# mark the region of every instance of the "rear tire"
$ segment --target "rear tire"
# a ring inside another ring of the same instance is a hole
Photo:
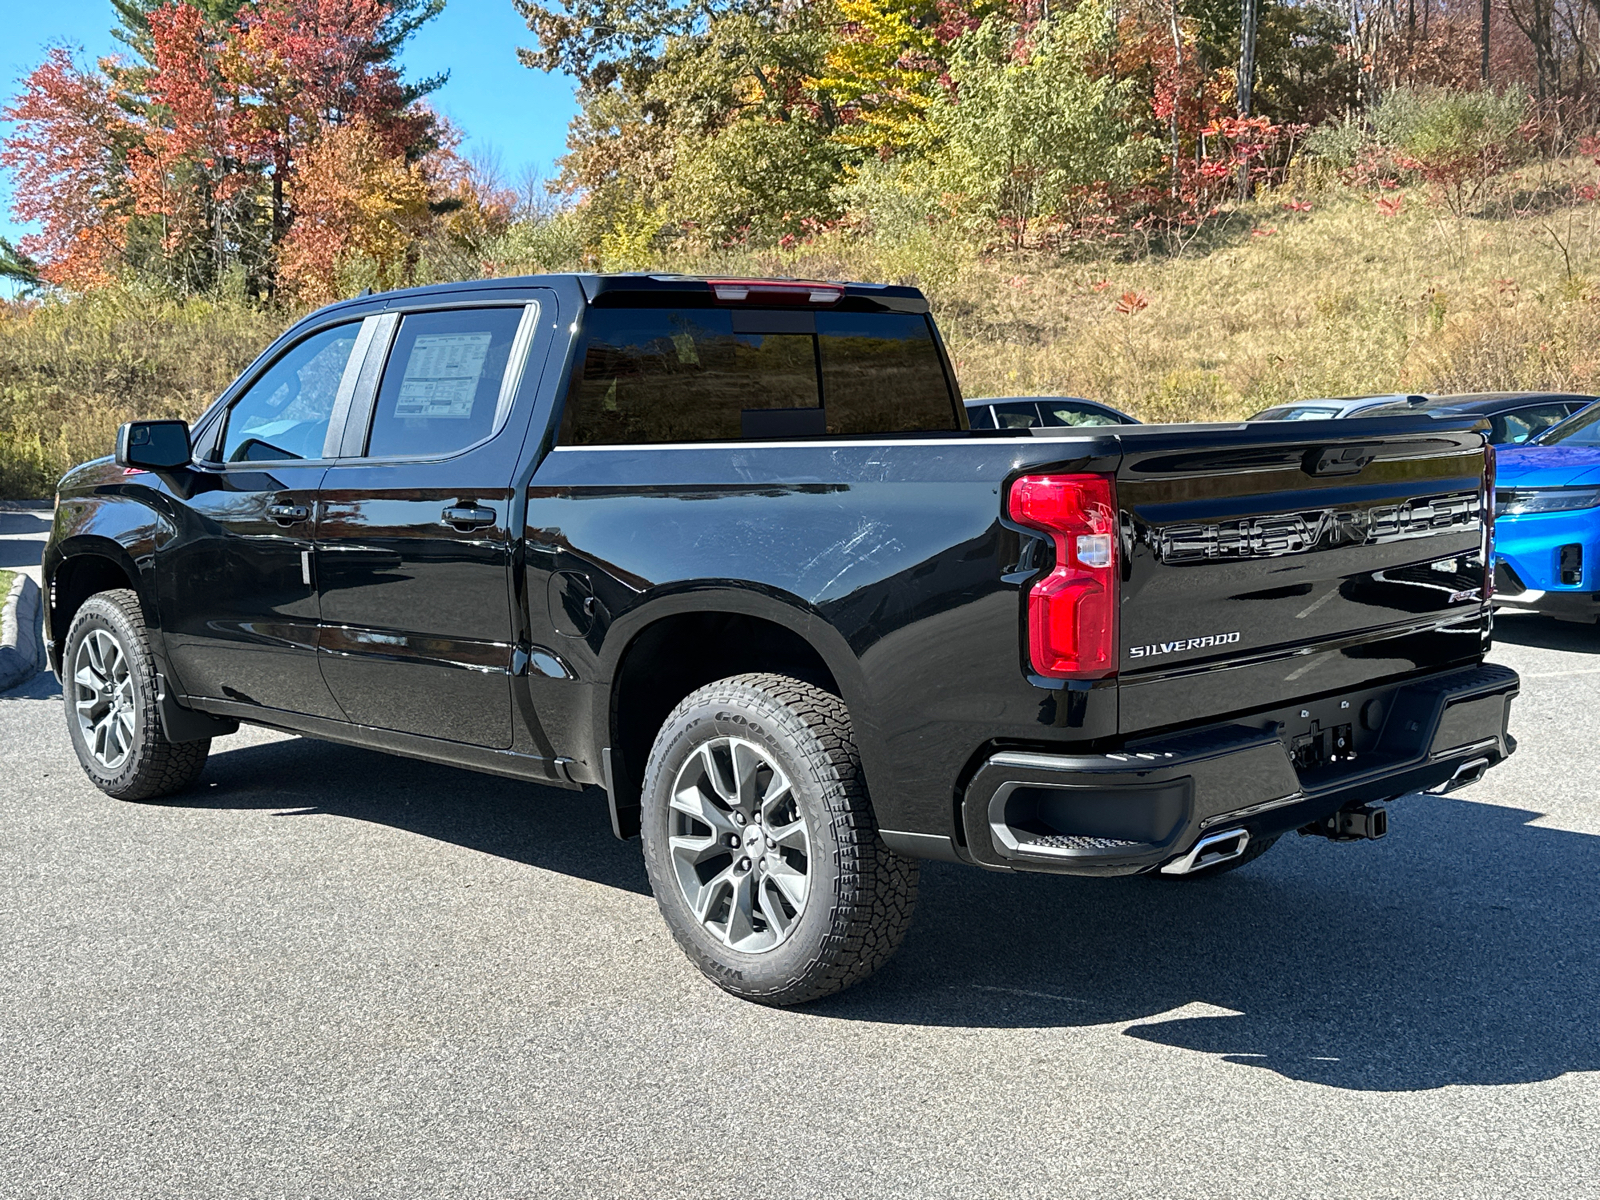
[[[210,740],[172,743],[162,734],[157,705],[157,677],[142,612],[135,592],[120,589],[95,594],[82,605],[71,624],[64,644],[62,689],[69,733],[80,763],[91,781],[106,794],[124,801],[147,801],[186,790],[200,777],[209,752]]]
[[[708,978],[735,996],[775,1006],[805,1003],[842,990],[870,976],[892,956],[907,932],[917,892],[919,864],[890,850],[878,835],[847,711],[841,699],[811,684],[775,674],[749,674],[721,680],[692,693],[667,717],[648,759],[642,794],[642,833],[647,870],[663,917],[684,952]]]

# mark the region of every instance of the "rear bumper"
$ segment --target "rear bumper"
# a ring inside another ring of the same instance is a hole
[[[1473,778],[1511,754],[1516,745],[1506,732],[1510,701],[1518,693],[1518,676],[1508,668],[1485,664],[1388,687],[1370,688],[1251,717],[1248,723],[1226,725],[1139,743],[1115,754],[1063,755],[1017,751],[997,752],[977,771],[963,797],[961,812],[967,852],[980,866],[1083,875],[1126,875],[1154,870],[1191,852],[1202,839],[1225,830],[1246,830],[1251,838],[1270,837],[1325,818],[1341,808],[1448,785],[1459,775]]]

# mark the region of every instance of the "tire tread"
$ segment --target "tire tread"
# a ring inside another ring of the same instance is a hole
[[[75,616],[64,644],[63,671],[70,671],[70,655],[76,646],[79,630],[86,619],[98,613],[112,624],[122,623],[127,652],[135,657],[141,685],[136,688],[144,737],[120,775],[107,781],[85,766],[86,772],[101,790],[118,799],[133,802],[159,799],[188,789],[200,777],[209,754],[210,739],[177,743],[168,741],[162,732],[155,683],[156,673],[148,639],[148,630],[137,594],[130,589],[117,589],[97,593],[86,601]],[[62,679],[69,721],[73,720],[70,679]]]
[[[732,676],[705,686],[681,701],[663,724],[666,729],[697,707],[722,704],[734,705],[781,728],[798,722],[805,735],[793,739],[820,787],[836,840],[835,864],[838,892],[830,909],[831,925],[808,962],[778,988],[756,990],[734,982],[688,938],[674,928],[675,937],[697,965],[726,989],[751,1000],[776,1005],[804,1004],[850,987],[878,971],[899,947],[909,928],[918,892],[919,862],[893,852],[879,836],[848,712],[842,698],[801,680],[771,672]],[[646,766],[646,791],[660,769],[664,747],[659,740]]]

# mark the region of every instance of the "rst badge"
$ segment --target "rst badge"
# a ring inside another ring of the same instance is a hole
[[[1231,645],[1239,642],[1241,638],[1241,631],[1231,632],[1130,647],[1128,653],[1130,658],[1153,657],[1178,652]]]

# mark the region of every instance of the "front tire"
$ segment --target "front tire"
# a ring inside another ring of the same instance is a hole
[[[878,835],[848,714],[841,699],[813,685],[775,674],[748,674],[718,681],[691,694],[668,715],[646,765],[642,799],[642,833],[647,870],[663,917],[685,954],[717,985],[739,997],[774,1005],[801,1004],[839,991],[869,977],[892,956],[907,932],[917,891],[918,863],[892,852]]]
[[[210,740],[174,743],[163,736],[158,715],[157,676],[142,612],[135,592],[121,589],[95,594],[84,603],[71,623],[64,645],[62,688],[71,743],[86,774],[101,791],[123,801],[146,801],[184,791],[198,779],[209,753]]]

